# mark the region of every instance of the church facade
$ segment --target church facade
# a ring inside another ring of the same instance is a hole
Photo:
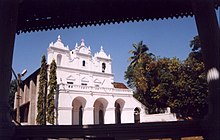
[[[58,84],[55,98],[56,100],[56,124],[61,125],[81,125],[104,124],[136,123],[159,121],[176,121],[176,118],[174,114],[170,113],[169,108],[165,113],[157,114],[147,114],[146,111],[145,106],[133,97],[133,91],[129,89],[122,83],[114,82],[114,76],[112,72],[112,61],[111,56],[106,54],[102,46],[101,45],[100,51],[92,55],[90,47],[87,47],[83,39],[82,39],[80,44],[76,44],[74,49],[70,50],[69,47],[64,45],[59,35],[55,43],[50,43],[48,50],[48,64],[55,60],[57,64],[57,82]],[[37,108],[36,110],[39,82],[39,70],[37,71],[27,78],[24,82],[25,84],[21,90],[23,96],[21,100],[22,103],[21,108],[21,119],[23,116],[24,124],[36,124]]]

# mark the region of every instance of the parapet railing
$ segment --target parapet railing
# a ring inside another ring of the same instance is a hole
[[[73,90],[78,91],[82,91],[95,92],[99,92],[113,94],[111,93],[124,94],[131,94],[132,96],[133,92],[131,89],[126,89],[114,88],[100,87],[90,86],[82,85],[78,85],[62,84],[64,85],[60,86],[60,90],[71,91]]]

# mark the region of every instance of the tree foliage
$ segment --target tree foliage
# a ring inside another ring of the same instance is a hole
[[[46,125],[46,103],[47,87],[47,67],[46,58],[44,54],[42,57],[40,71],[39,88],[38,94],[37,107],[37,116],[36,120],[38,124],[42,125]]]
[[[15,79],[11,81],[10,84],[9,100],[9,108],[11,117],[13,118],[16,116],[12,116],[15,114],[13,114],[14,106],[15,94],[17,91],[17,83],[16,79]]]
[[[192,49],[192,51],[182,65],[181,70],[180,79],[178,83],[177,83],[180,90],[180,95],[182,95],[182,99],[184,99],[184,102],[178,108],[177,112],[181,112],[182,117],[186,118],[188,116],[195,118],[200,118],[204,116],[208,111],[208,106],[206,101],[208,94],[208,85],[206,79],[205,67],[204,64],[201,51],[201,44],[198,36],[195,36],[191,42],[190,41],[190,46]]]
[[[200,50],[201,44],[198,37],[195,37],[190,43],[190,47],[192,48],[192,52],[191,52],[186,60],[182,62],[177,58],[163,58],[155,57],[152,53],[148,53],[149,49],[141,49],[147,47],[142,42],[132,46],[136,49],[131,51],[132,55],[128,60],[132,60],[125,73],[125,78],[129,87],[135,89],[134,96],[146,106],[149,113],[158,113],[164,111],[164,108],[171,107],[172,111],[178,114],[180,118],[186,119],[190,117],[191,118],[200,118],[204,116],[207,111],[207,105],[206,100],[208,91],[205,72],[204,65],[202,58],[201,49]],[[137,51],[142,50],[144,51]]]
[[[125,73],[125,79],[129,80],[127,82],[127,83],[129,86],[130,87],[135,88],[139,91],[143,90],[144,92],[145,90],[147,85],[144,83],[146,83],[145,74],[145,70],[146,64],[154,60],[153,56],[154,58],[153,54],[149,53],[146,52],[150,49],[148,49],[147,45],[143,44],[143,42],[142,41],[137,44],[134,44],[132,45],[134,49],[129,51],[132,55],[129,59],[129,61],[131,61],[130,65],[128,67],[126,72]]]
[[[52,124],[54,124],[55,118],[55,101],[54,99],[55,93],[57,82],[56,70],[57,68],[55,60],[53,60],[50,65],[49,80],[49,93],[47,97],[47,121]]]

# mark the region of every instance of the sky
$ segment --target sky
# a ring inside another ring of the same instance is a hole
[[[47,49],[49,46],[50,42],[56,42],[58,34],[61,38],[61,39],[65,46],[68,45],[70,49],[74,48],[76,43],[80,44],[82,37],[85,41],[86,46],[90,46],[93,55],[100,50],[101,45],[108,56],[110,53],[112,60],[112,69],[114,76],[114,82],[121,82],[126,84],[124,78],[124,74],[129,64],[128,58],[132,55],[128,51],[133,49],[132,44],[137,43],[141,41],[148,46],[150,52],[157,56],[170,58],[175,57],[179,58],[180,60],[184,60],[188,55],[191,50],[189,46],[189,43],[197,33],[196,25],[193,17],[183,17],[185,18],[147,21],[134,22],[115,24],[111,24],[96,26],[73,28],[47,31],[43,31],[27,33],[23,33],[16,36],[14,52],[13,59],[13,68],[16,73],[21,73],[23,69],[27,69],[27,74],[22,78],[23,80],[37,69],[40,67],[41,57],[45,54],[47,57]]]

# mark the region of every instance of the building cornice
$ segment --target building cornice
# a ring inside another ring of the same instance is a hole
[[[57,66],[57,70],[59,70],[59,69],[64,71],[71,72],[75,71],[76,72],[82,73],[93,74],[98,76],[102,75],[100,76],[114,76],[114,74],[105,73],[101,72],[92,71],[81,69],[72,68],[63,66]]]

